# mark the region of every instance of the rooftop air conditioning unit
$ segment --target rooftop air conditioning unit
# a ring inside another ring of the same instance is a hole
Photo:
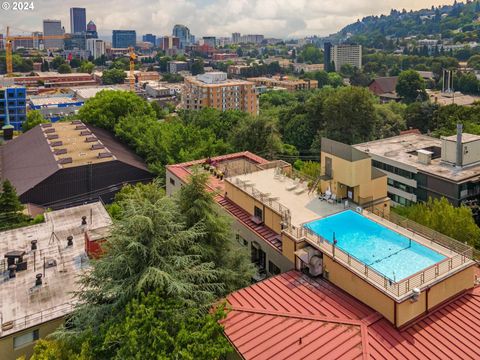
[[[309,270],[309,274],[314,277],[321,275],[323,271],[323,261],[322,257],[318,255],[313,255],[310,259],[308,266]]]

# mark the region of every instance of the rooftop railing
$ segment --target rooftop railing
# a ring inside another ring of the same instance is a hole
[[[16,332],[54,319],[62,317],[69,314],[73,311],[74,304],[70,303],[66,303],[53,307],[45,309],[39,312],[21,317],[11,321],[3,322],[3,319],[0,329],[0,336]]]
[[[446,258],[441,261],[406,278],[397,281],[388,277],[361,261],[351,254],[341,249],[330,241],[315,233],[310,229],[303,227],[297,227],[289,226],[284,231],[296,238],[305,240],[331,257],[353,271],[361,277],[383,291],[398,298],[408,295],[411,291],[439,278],[451,271],[462,266],[473,259],[472,248],[446,236],[428,239],[449,250],[453,251],[454,255]],[[435,241],[441,238],[439,242]],[[454,244],[456,246],[448,246]]]

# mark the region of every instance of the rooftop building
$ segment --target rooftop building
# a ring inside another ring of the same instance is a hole
[[[27,357],[31,356],[35,341],[48,335],[62,324],[66,315],[70,314],[76,301],[71,292],[79,290],[78,277],[88,266],[88,259],[86,250],[87,238],[89,242],[103,241],[107,235],[112,222],[106,210],[100,202],[45,213],[45,222],[39,224],[7,231],[1,232],[0,253],[2,257],[0,263],[4,275],[0,281],[0,295],[2,299],[0,303],[0,352],[4,360],[13,360],[23,355]]]
[[[420,201],[426,201],[430,198],[446,197],[455,207],[472,200],[477,201],[480,195],[480,136],[465,133],[461,134],[461,145],[457,146],[457,135],[437,138],[417,133],[408,133],[402,135],[355,145],[356,148],[372,158],[374,166],[386,173],[388,177],[388,192],[393,201],[402,205],[406,205]]]
[[[249,78],[246,80],[254,82],[258,86],[266,86],[270,88],[277,87],[281,87],[286,89],[289,91],[296,91],[301,90],[318,88],[318,81],[306,79],[307,80],[297,79],[289,79],[286,77],[259,77]]]
[[[44,87],[45,88],[56,88],[93,85],[98,84],[94,79],[92,74],[84,73],[80,73],[60,74],[56,72],[35,72],[35,76],[19,76],[13,78],[13,82],[17,85],[27,86],[29,93],[32,88]]]
[[[43,96],[31,96],[28,101],[29,107],[32,110],[36,110],[40,112],[45,118],[50,120],[51,122],[55,122],[65,117],[66,116],[76,114],[81,106],[83,106],[84,102],[83,100],[74,98],[75,97],[64,95],[63,94],[58,96],[53,95]]]
[[[257,266],[258,272],[254,280],[261,280],[268,276],[294,269],[307,273],[314,278],[322,277],[373,309],[390,324],[392,329],[407,326],[450,299],[472,289],[475,283],[475,263],[471,247],[400,217],[390,211],[387,193],[387,176],[372,166],[372,158],[357,149],[322,138],[321,160],[324,165],[317,177],[312,179],[295,172],[289,164],[282,161],[267,161],[246,152],[167,167],[167,194],[171,194],[187,182],[194,168],[212,173],[207,188],[215,193],[215,198],[222,211],[233,218],[233,230],[238,241],[251,251],[252,260]]]
[[[197,110],[207,107],[212,107],[223,111],[228,110],[240,110],[254,115],[258,114],[258,97],[256,92],[254,83],[249,81],[227,79],[227,74],[222,72],[211,72],[199,75],[186,77],[184,81],[184,88],[182,94],[182,105],[184,109]]]
[[[126,90],[128,89],[120,85],[114,85],[112,86],[98,86],[80,87],[76,87],[72,89],[73,92],[75,96],[76,97],[81,100],[88,100],[88,99],[93,97],[98,93],[101,91],[106,90],[117,91]]]
[[[125,184],[151,180],[152,176],[143,161],[125,146],[117,141],[108,131],[83,124],[81,121],[61,122],[40,125],[0,147],[1,166],[0,171],[2,179],[8,179],[15,187],[22,203],[32,203],[43,207],[60,208],[97,200],[101,198],[106,203],[111,202],[116,192]]]

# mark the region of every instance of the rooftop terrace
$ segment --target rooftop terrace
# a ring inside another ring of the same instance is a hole
[[[78,289],[76,282],[78,276],[89,263],[85,253],[84,238],[84,231],[88,231],[91,238],[96,239],[96,235],[103,238],[112,222],[108,214],[102,204],[98,202],[90,204],[51,212],[45,214],[45,222],[40,224],[2,232],[0,246],[0,265],[3,275],[0,279],[0,308],[1,318],[0,337],[5,336],[31,326],[61,317],[70,312],[74,304],[71,292]],[[9,278],[8,263],[6,255],[21,255],[22,262],[17,263],[16,277]],[[42,285],[36,284],[37,274],[41,274]],[[36,239],[36,250],[32,250],[32,243]],[[82,226],[82,219],[85,215],[87,224]],[[72,244],[68,245],[68,236],[72,236]]]

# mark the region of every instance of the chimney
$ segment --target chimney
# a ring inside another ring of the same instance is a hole
[[[41,286],[42,284],[42,275],[43,277],[42,273],[39,273],[36,275],[35,286]]]
[[[86,216],[82,216],[82,219],[81,226],[83,226],[87,225],[86,217],[87,218]]]
[[[31,243],[31,249],[32,251],[37,250],[37,242],[39,241],[35,240],[32,240]]]
[[[456,150],[456,167],[457,167],[461,168],[463,163],[462,154],[463,150],[462,141],[462,135],[463,127],[461,123],[457,123],[457,131]]]
[[[73,237],[74,236],[70,235],[67,238],[67,247],[69,247],[73,246]]]

